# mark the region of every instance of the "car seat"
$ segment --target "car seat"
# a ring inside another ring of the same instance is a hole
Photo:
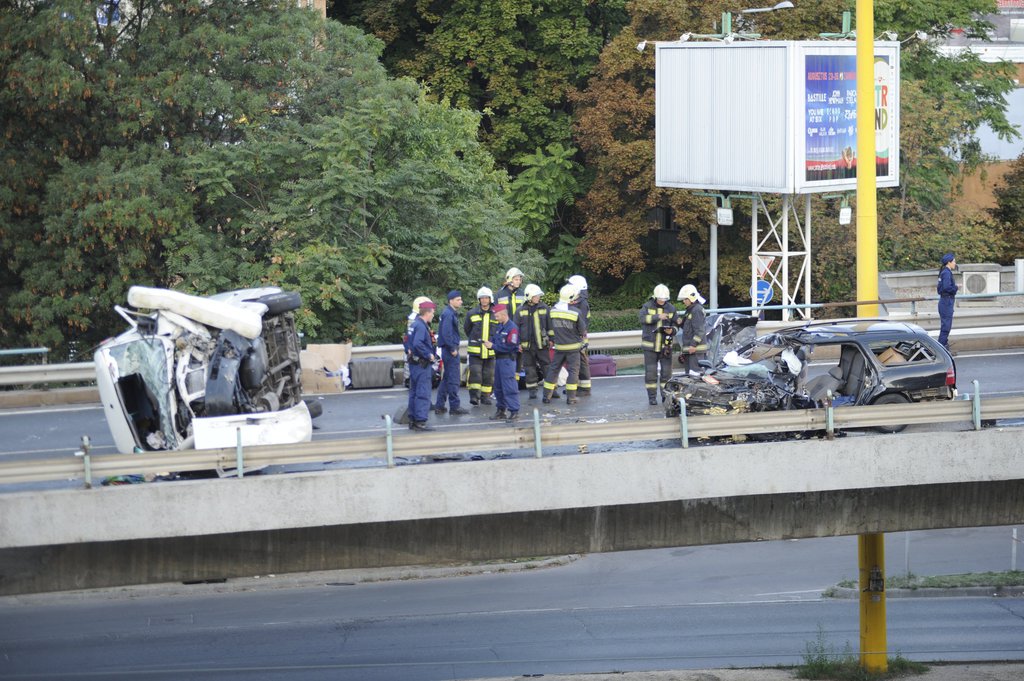
[[[863,354],[854,348],[851,348],[852,353],[852,357],[848,373],[845,377],[845,383],[844,394],[856,399],[859,397],[864,385],[865,373],[866,366]]]
[[[814,378],[807,382],[806,389],[808,397],[815,402],[822,402],[826,399],[829,389],[834,396],[839,393],[844,384],[842,377],[842,371],[838,365],[831,368],[827,374],[821,375]]]

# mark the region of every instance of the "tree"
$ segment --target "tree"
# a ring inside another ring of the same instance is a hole
[[[353,28],[320,21],[315,14],[275,0],[133,3],[120,24],[99,26],[93,4],[83,2],[25,3],[2,15],[0,116],[7,125],[0,153],[5,168],[18,168],[0,179],[0,286],[5,286],[1,326],[11,340],[57,347],[72,338],[91,344],[121,326],[109,311],[132,283],[171,286],[196,294],[259,284],[299,289],[306,301],[299,322],[306,335],[329,339],[397,340],[411,297],[499,277],[511,261],[540,270],[536,256],[521,250],[522,234],[506,201],[507,179],[476,139],[479,115],[428,101],[414,82],[389,78],[378,60],[382,44]]]
[[[998,221],[1004,240],[1004,250],[1000,257],[1000,262],[1008,262],[1014,259],[1024,257],[1024,153],[1012,163],[1009,171],[1004,177],[1000,187],[995,190],[997,205],[990,213]]]

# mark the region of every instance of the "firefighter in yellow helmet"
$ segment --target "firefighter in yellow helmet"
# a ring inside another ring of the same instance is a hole
[[[639,310],[639,319],[642,331],[641,344],[643,350],[645,385],[650,405],[658,405],[657,396],[660,391],[664,401],[664,386],[671,376],[672,368],[672,348],[677,314],[675,306],[669,300],[671,291],[663,284],[658,284],[654,289],[652,295]]]
[[[481,287],[476,294],[478,303],[466,316],[463,328],[468,341],[467,348],[469,364],[468,386],[470,397],[470,405],[493,405],[492,396],[495,365],[494,352],[485,342],[490,340],[492,328],[497,324],[492,310],[493,292],[487,287]]]
[[[566,367],[568,374],[565,388],[568,405],[576,404],[579,381],[580,361],[586,327],[582,314],[575,304],[579,296],[579,291],[569,283],[560,289],[559,301],[549,312],[549,336],[554,346],[554,355],[548,369],[544,384],[543,403],[550,403],[552,394],[557,386],[558,374],[562,366]]]

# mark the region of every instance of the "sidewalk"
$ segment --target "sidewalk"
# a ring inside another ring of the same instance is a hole
[[[543,675],[544,681],[790,681],[797,678],[793,671],[773,668],[725,669],[585,674],[571,675]],[[914,681],[1021,681],[1024,677],[1024,663],[978,663],[968,664],[934,665],[924,674],[902,677]],[[522,681],[522,676],[510,677],[495,677],[476,681]]]

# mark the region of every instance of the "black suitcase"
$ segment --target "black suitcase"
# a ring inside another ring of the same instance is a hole
[[[381,357],[354,358],[349,365],[349,373],[352,389],[375,388],[385,388],[394,386],[392,369],[394,363],[392,359]]]

